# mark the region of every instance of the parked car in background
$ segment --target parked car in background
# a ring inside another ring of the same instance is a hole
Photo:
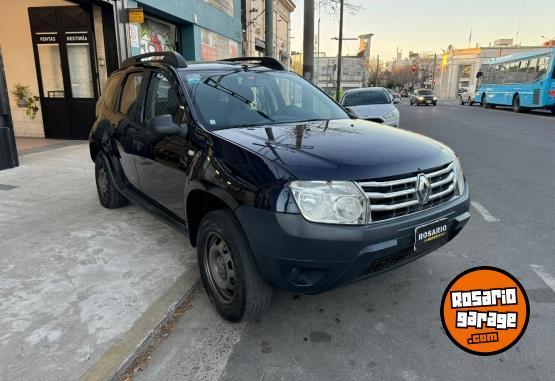
[[[430,105],[437,106],[437,98],[430,89],[417,89],[411,94],[410,99],[410,105],[414,105],[418,106],[423,105]]]
[[[401,97],[407,98],[405,97],[409,97],[409,92],[406,90],[400,90],[402,91],[400,93]]]
[[[398,127],[400,122],[400,115],[395,103],[399,102],[394,100],[386,89],[382,87],[371,87],[369,88],[364,88],[347,90],[341,99],[340,103],[359,118],[374,122],[380,123],[395,127]]]
[[[464,92],[468,91],[470,89],[467,87],[460,87],[458,90],[457,95],[458,93],[458,97],[459,96]]]
[[[156,52],[129,58],[111,75],[97,104],[95,121],[90,134],[90,155],[95,165],[96,185],[101,206],[112,209],[122,207],[130,200],[160,217],[186,235],[197,250],[199,270],[208,297],[220,315],[229,321],[254,320],[269,306],[274,288],[309,294],[318,293],[374,275],[410,262],[437,249],[455,237],[469,220],[470,193],[459,160],[451,149],[437,141],[411,132],[378,125],[354,118],[312,83],[289,71],[277,60],[267,57],[229,59],[216,62],[188,63],[177,52]],[[398,119],[398,112],[384,88],[349,91],[343,101],[363,110],[373,105],[384,120]]]
[[[468,88],[459,95],[460,103],[462,105],[469,104],[467,105],[471,106],[475,103],[474,99],[476,95],[475,88],[476,87],[470,87],[472,88]]]
[[[401,98],[400,94],[391,89],[387,88],[386,89],[386,90],[390,95],[395,103],[397,103],[401,102]]]

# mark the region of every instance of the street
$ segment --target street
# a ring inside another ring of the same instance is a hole
[[[364,281],[323,294],[312,296],[276,292],[270,309],[259,321],[232,325],[224,322],[214,311],[202,289],[198,291],[190,307],[176,324],[174,331],[151,355],[150,362],[135,370],[136,380],[237,379],[299,379],[303,380],[368,379],[416,380],[423,379],[549,379],[555,374],[553,334],[555,330],[555,258],[551,255],[555,240],[550,217],[555,213],[555,204],[552,200],[555,136],[555,118],[547,114],[515,114],[506,110],[485,110],[478,107],[459,106],[453,101],[433,107],[410,107],[405,99],[400,106],[402,127],[432,137],[449,145],[458,153],[472,190],[473,205],[471,222],[456,239],[445,247],[411,264]],[[521,281],[530,299],[531,315],[529,326],[523,337],[512,349],[499,355],[482,357],[465,353],[451,343],[443,331],[439,311],[443,290],[458,273],[478,265],[493,265],[509,271]]]

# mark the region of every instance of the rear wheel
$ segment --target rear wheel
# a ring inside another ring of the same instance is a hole
[[[95,162],[95,176],[98,194],[101,205],[107,208],[112,209],[123,207],[128,203],[128,199],[118,191],[109,172],[110,169],[107,163],[107,160],[103,152],[99,152],[96,157]]]
[[[462,96],[460,96],[460,105],[465,105],[465,102]]]
[[[551,109],[551,111],[554,115],[555,113],[555,109]]]
[[[517,94],[516,94],[513,99],[512,105],[513,107],[513,111],[517,113],[519,113],[523,112],[523,109],[520,104],[520,96]]]
[[[209,297],[218,313],[225,319],[231,322],[236,322],[242,320],[254,320],[267,309],[270,303],[273,290],[262,278],[254,262],[248,242],[243,231],[231,211],[223,209],[208,213],[201,221],[198,234],[198,260],[202,281]]]

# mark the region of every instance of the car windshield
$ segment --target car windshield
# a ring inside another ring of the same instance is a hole
[[[418,95],[433,95],[432,91],[431,90],[427,90],[425,89],[423,90],[418,90]]]
[[[343,105],[348,107],[364,105],[383,104],[388,104],[392,102],[388,94],[385,90],[374,90],[372,91],[362,91],[348,92],[345,96],[343,101]]]
[[[238,127],[264,125],[270,123],[295,123],[319,120],[342,119],[349,118],[348,114],[331,99],[308,82],[294,73],[262,70],[242,70],[187,71],[180,72],[191,95],[193,105],[203,125],[210,130]]]

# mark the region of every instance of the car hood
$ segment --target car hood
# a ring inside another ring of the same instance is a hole
[[[425,136],[367,121],[347,119],[297,124],[281,124],[252,127],[234,128],[212,131],[214,135],[243,147],[286,169],[296,178],[306,180],[361,180],[387,177],[416,172],[446,164],[453,160],[455,156],[451,149],[439,142]]]
[[[353,106],[349,107],[358,117],[363,118],[379,118],[392,111],[394,111],[396,107],[392,104],[374,104],[372,105],[367,105]]]

